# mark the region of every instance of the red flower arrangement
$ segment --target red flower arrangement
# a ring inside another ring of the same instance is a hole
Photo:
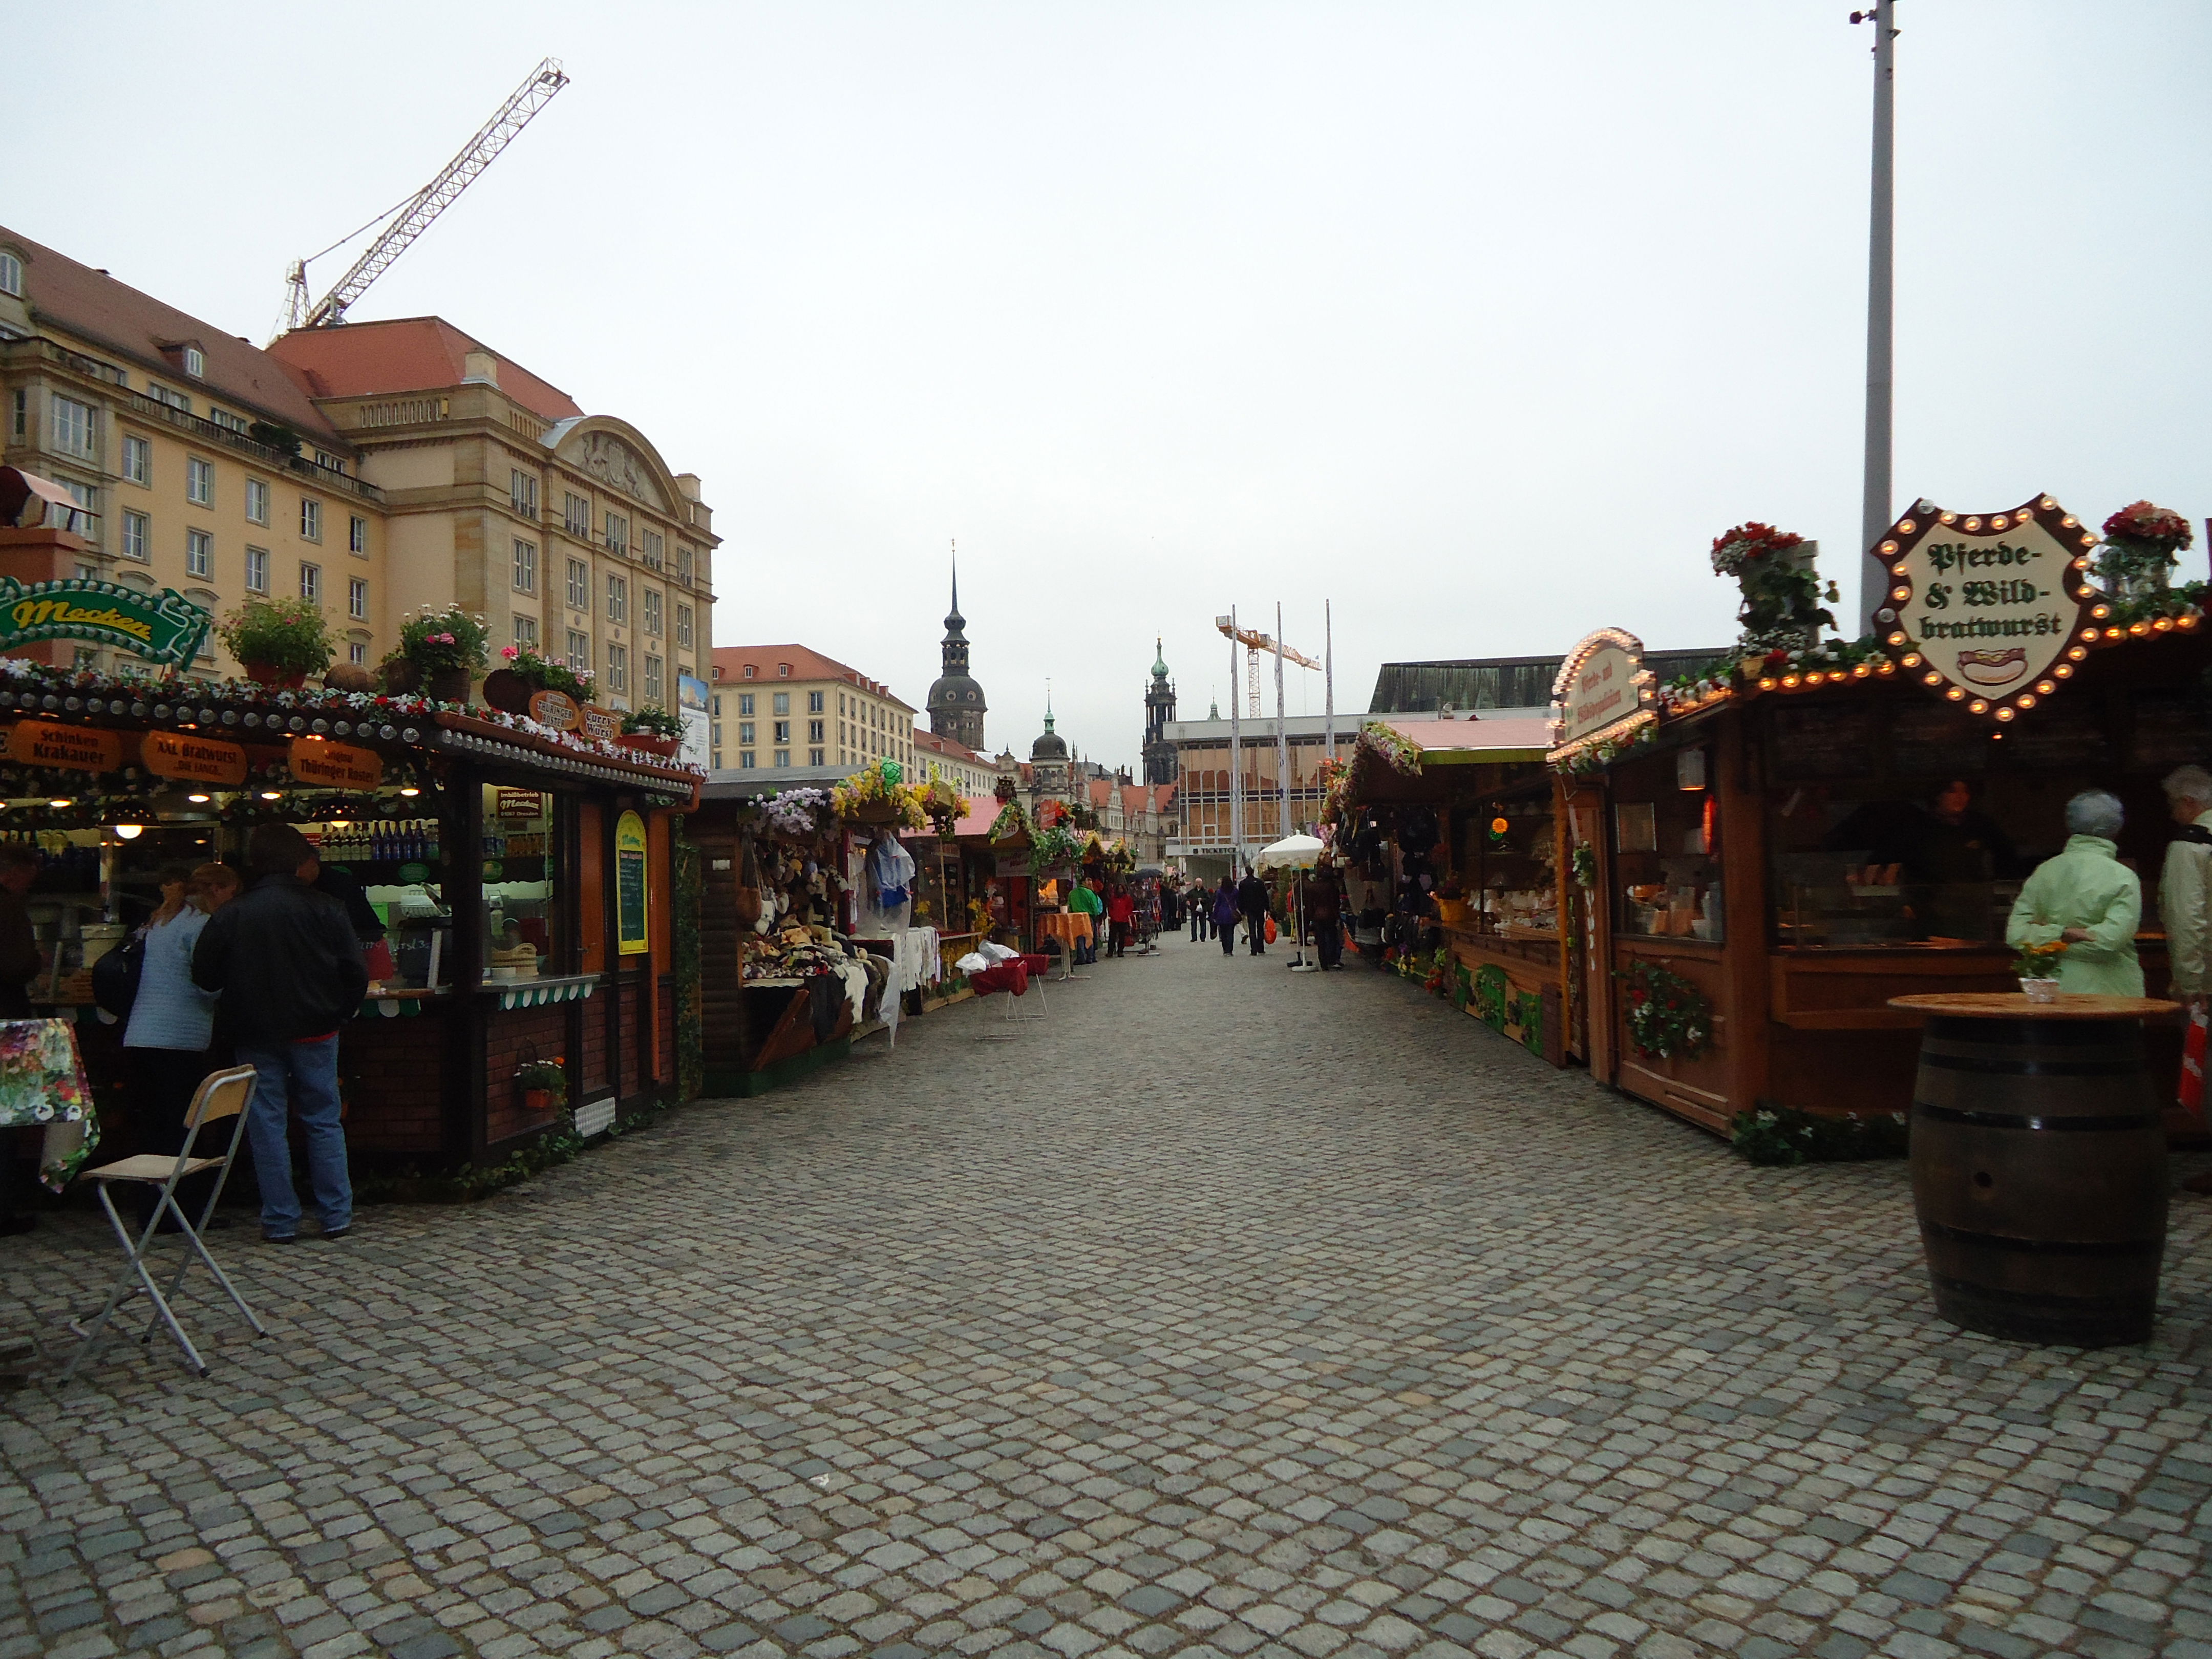
[[[2193,545],[2193,530],[2189,521],[2178,514],[2141,499],[2113,513],[2101,526],[2106,538],[2147,544],[2168,553]]]
[[[1713,539],[1711,559],[1716,574],[1735,577],[1750,562],[1803,545],[1805,538],[1758,521],[1747,521],[1731,529]]]

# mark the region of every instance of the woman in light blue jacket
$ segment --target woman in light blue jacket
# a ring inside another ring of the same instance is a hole
[[[157,875],[162,901],[142,932],[145,954],[124,1039],[125,1084],[134,1114],[149,1150],[172,1155],[184,1146],[185,1114],[198,1085],[210,1068],[209,1050],[217,998],[196,988],[189,974],[193,949],[210,915],[188,900],[193,874],[188,866],[170,864]],[[213,1177],[210,1171],[180,1182],[175,1196],[179,1207],[196,1219]],[[204,1133],[194,1155],[219,1155],[224,1122]],[[139,1187],[140,1225],[153,1219],[159,1189]],[[174,1219],[164,1217],[163,1231],[175,1230]]]

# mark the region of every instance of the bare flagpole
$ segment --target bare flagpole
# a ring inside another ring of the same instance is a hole
[[[1877,570],[1869,554],[1883,539],[1893,518],[1892,493],[1893,369],[1893,296],[1894,0],[1877,0],[1871,11],[1850,13],[1852,22],[1870,21],[1875,25],[1875,86],[1870,204],[1864,459],[1859,605],[1861,635],[1875,631],[1873,617],[1888,587],[1887,574]]]
[[[1334,720],[1333,672],[1333,627],[1329,602],[1325,599],[1325,695],[1326,755],[1333,762],[1336,757],[1336,746]]]
[[[1231,726],[1231,830],[1232,847],[1232,876],[1240,874],[1243,860],[1244,836],[1243,807],[1240,699],[1237,695],[1239,642],[1236,637],[1237,624],[1236,608],[1233,605],[1231,614],[1230,663],[1232,690]]]
[[[1294,833],[1291,823],[1291,784],[1287,752],[1281,606],[1277,603],[1277,626],[1274,635],[1274,672],[1276,708],[1275,741],[1280,805],[1279,811],[1278,840]]]

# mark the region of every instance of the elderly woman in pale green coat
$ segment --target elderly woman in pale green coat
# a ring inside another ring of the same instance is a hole
[[[2145,984],[2134,940],[2140,921],[2142,899],[2139,878],[2118,860],[2116,839],[2124,821],[2122,803],[2108,793],[2092,790],[2075,796],[2065,807],[2069,838],[2063,852],[2038,866],[2025,884],[2010,915],[2005,938],[2011,947],[2063,940],[2069,947],[2059,957],[2056,974],[2063,992],[2142,997]]]

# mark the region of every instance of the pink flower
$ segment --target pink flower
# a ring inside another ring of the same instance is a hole
[[[510,646],[501,648],[501,654],[504,659],[510,660],[516,659],[520,654],[516,647]]]

